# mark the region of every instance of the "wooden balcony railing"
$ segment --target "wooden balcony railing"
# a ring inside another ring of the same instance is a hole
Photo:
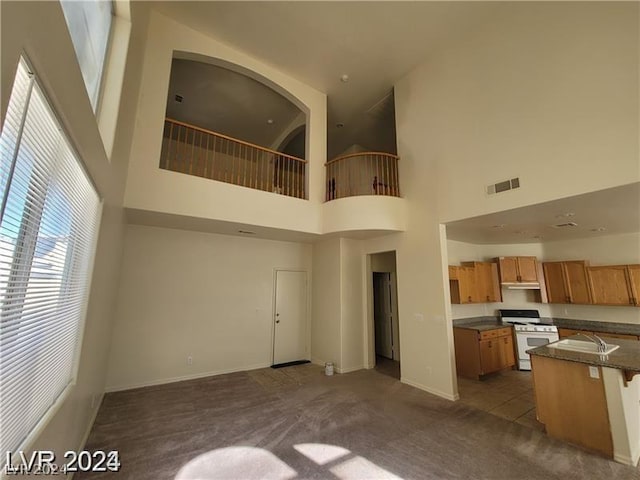
[[[306,187],[306,161],[301,159],[172,119],[165,119],[160,168],[255,189],[272,192],[298,198],[307,198]]]
[[[398,165],[399,157],[393,154],[378,152],[361,152],[338,157],[326,163],[326,201],[350,196],[375,195],[400,196],[398,173]]]

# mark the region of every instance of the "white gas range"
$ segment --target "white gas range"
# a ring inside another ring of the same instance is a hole
[[[518,366],[518,370],[531,370],[530,356],[525,352],[529,349],[559,340],[558,330],[556,326],[542,321],[537,310],[516,310],[500,309],[500,316],[503,323],[513,325],[515,334]]]

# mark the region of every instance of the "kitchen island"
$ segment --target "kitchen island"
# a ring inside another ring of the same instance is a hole
[[[568,350],[554,347],[553,344],[541,346],[527,351],[531,356],[535,399],[538,420],[545,425],[546,432],[551,436],[596,451],[621,463],[637,465],[640,458],[640,341],[603,337],[607,344],[620,345],[617,349],[606,355]],[[590,342],[584,336],[576,335],[569,339]]]

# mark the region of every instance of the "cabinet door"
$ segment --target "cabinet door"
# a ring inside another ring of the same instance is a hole
[[[497,266],[495,263],[483,262],[475,262],[476,300],[478,302],[498,302],[502,300],[499,294],[500,290],[497,274]]]
[[[591,296],[587,279],[586,262],[582,261],[568,261],[563,263],[566,285],[570,302],[576,304],[591,304]]]
[[[594,304],[605,305],[634,305],[629,287],[627,266],[599,266],[597,267],[587,267],[587,273],[593,301]]]
[[[480,352],[481,374],[485,374],[500,370],[501,368],[501,350],[498,337],[493,339],[483,340],[479,342]]]
[[[518,282],[538,282],[537,267],[537,262],[536,257],[517,257],[518,275]]]
[[[518,276],[517,261],[516,257],[499,257],[500,279],[501,283],[513,283],[518,282]]]
[[[565,276],[562,262],[550,262],[548,263],[543,263],[543,268],[546,286],[546,289],[549,303],[570,303],[570,297],[565,285]]]
[[[458,267],[458,277],[460,297],[460,304],[472,303],[476,300],[477,296],[475,285],[475,272],[473,267]]]
[[[515,356],[513,339],[511,335],[503,336],[496,338],[499,345],[500,355],[500,360],[501,368],[511,367],[515,365]]]
[[[633,303],[637,306],[640,306],[640,265],[627,265],[629,279],[631,290]]]
[[[594,332],[589,331],[573,329],[563,328],[559,328],[558,331],[559,337],[560,339],[568,337],[575,335],[579,333],[584,334],[591,334]]]

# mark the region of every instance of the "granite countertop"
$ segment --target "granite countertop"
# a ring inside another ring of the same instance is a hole
[[[457,328],[462,328],[480,331],[484,331],[502,328],[507,328],[511,326],[504,324],[496,317],[488,316],[486,317],[474,317],[462,319],[457,319],[453,321],[453,326]]]
[[[559,318],[541,317],[541,320],[545,323],[554,325],[560,328],[576,329],[597,332],[627,334],[640,336],[640,324],[623,323]],[[503,325],[498,317],[494,316],[480,316],[453,320],[453,326],[461,328],[469,328],[481,330],[485,330],[509,325]]]
[[[640,342],[635,340],[621,339],[611,339],[611,344],[619,345],[620,347],[607,355],[591,354],[578,352],[550,347],[546,345],[540,346],[533,349],[527,350],[528,354],[569,361],[620,369],[635,372],[640,372]],[[587,340],[580,336],[571,336],[577,340]]]

